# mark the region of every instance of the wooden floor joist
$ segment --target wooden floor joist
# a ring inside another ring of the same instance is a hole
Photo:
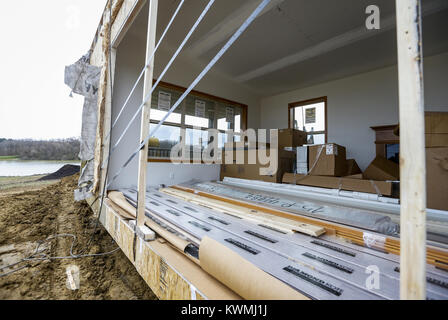
[[[182,186],[172,186],[171,188],[206,198],[223,202],[248,209],[271,214],[272,215],[324,228],[327,234],[333,234],[351,242],[362,246],[366,246],[365,239],[365,233],[360,229],[317,219],[290,213],[272,208],[263,206],[213,194]],[[427,246],[427,262],[444,270],[448,270],[448,250],[431,246]],[[400,239],[384,235],[381,245],[370,244],[372,248],[399,255],[400,253]]]

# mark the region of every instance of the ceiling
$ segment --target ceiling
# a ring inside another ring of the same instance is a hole
[[[271,0],[271,4],[265,9],[225,54],[211,71],[248,87],[261,96],[271,95],[396,64],[395,1],[387,0],[312,0]],[[216,0],[186,45],[179,57],[200,65],[205,66],[262,0]],[[428,56],[448,51],[448,0],[425,0],[423,7],[423,24],[424,54]],[[175,51],[210,0],[186,0],[162,44],[163,53],[171,55]],[[158,27],[157,34],[159,38],[181,0],[165,0],[159,2]],[[366,7],[374,3],[380,8],[381,20],[381,30],[369,30],[365,29]],[[147,12],[146,7],[135,23],[139,26],[132,29],[135,35],[145,42]]]

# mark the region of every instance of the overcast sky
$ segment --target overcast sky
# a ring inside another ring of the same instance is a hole
[[[0,15],[1,44],[0,51],[0,138],[22,138],[45,139],[73,137],[80,137],[83,97],[73,94],[74,98],[69,97],[70,90],[64,83],[64,67],[73,63],[88,51],[107,0],[16,0],[12,1],[2,1]]]

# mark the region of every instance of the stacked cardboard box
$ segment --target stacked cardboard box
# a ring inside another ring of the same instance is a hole
[[[221,166],[220,176],[221,180],[225,177],[230,177],[253,180],[259,180],[269,182],[281,182],[282,177],[285,172],[289,172],[292,170],[295,158],[295,154],[296,153],[284,150],[278,150],[277,159],[278,166],[271,171],[264,174],[259,170],[262,168],[268,168],[269,164],[263,164],[259,161],[258,154],[259,149],[247,149],[243,151],[244,157],[244,163],[241,164],[237,163],[236,157],[234,156],[233,164],[223,163]],[[250,163],[249,158],[249,153],[252,151],[256,151],[255,163]],[[263,151],[270,155],[269,149]],[[233,152],[237,152],[236,148]]]
[[[444,210],[448,210],[448,112],[431,112],[425,114],[425,127],[426,149],[426,171],[427,207],[433,209]]]
[[[442,147],[448,147],[448,112],[426,112],[425,115],[425,140],[427,148]]]
[[[331,143],[331,144],[307,146],[296,147],[297,160],[296,165],[296,173],[308,175],[329,176],[343,176],[347,174],[348,162],[346,159],[346,152],[345,147]],[[351,166],[356,165],[356,163],[351,163]]]
[[[377,156],[370,164],[364,172],[363,175],[363,179],[371,180],[386,181],[395,181],[399,180],[399,166],[398,164],[383,157]]]
[[[286,172],[292,172],[296,156],[294,152],[284,150],[285,147],[294,148],[303,145],[306,141],[306,133],[295,129],[280,129],[278,132],[278,148],[276,160],[278,165],[270,172],[263,174],[260,171],[261,168],[268,168],[269,164],[261,163],[258,154],[260,150],[270,156],[269,144],[262,146],[258,145],[258,149],[247,145],[241,150],[236,144],[226,145],[226,150],[231,150],[226,152],[228,156],[229,151],[234,154],[230,157],[226,158],[233,158],[233,163],[226,163],[223,158],[220,175],[221,180],[225,177],[231,177],[245,179],[266,181],[267,182],[281,182],[283,174]],[[244,163],[238,163],[237,158],[237,151],[242,151],[244,155]],[[255,163],[249,161],[249,152],[255,152]]]
[[[329,143],[331,144],[309,146],[309,175],[326,176],[344,176],[347,170],[346,151],[345,147],[333,143]]]
[[[304,175],[289,173],[285,173],[282,181],[283,183],[294,184],[327,188],[361,192],[379,194],[386,196],[395,196],[397,193],[396,187],[393,183],[384,181],[373,181],[356,178],[339,177]]]
[[[397,180],[394,175],[395,164],[385,159],[375,159],[369,167],[367,173],[369,174],[363,178],[362,172],[354,159],[346,159],[346,148],[337,144],[332,143],[323,145],[305,146],[297,148],[297,166],[296,174],[292,173],[285,173],[282,180],[283,183],[295,184],[328,188],[371,193],[377,193],[387,196],[397,196],[398,192],[397,185],[389,181],[382,180]],[[388,175],[385,173],[392,172]]]
[[[300,146],[301,146],[307,143],[307,136],[306,132],[294,129],[279,129],[278,132],[278,146],[279,150],[283,150],[286,147],[290,147],[294,148]]]

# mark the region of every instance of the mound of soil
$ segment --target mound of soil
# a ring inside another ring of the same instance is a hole
[[[40,181],[45,180],[53,180],[60,179],[64,177],[71,176],[80,172],[80,166],[67,164],[68,165],[65,165],[55,172],[45,176],[39,179]]]
[[[2,266],[9,265],[12,259],[25,256],[34,250],[36,243],[52,235],[67,233],[76,235],[77,240],[73,253],[81,252],[90,238],[96,221],[90,208],[86,202],[74,202],[73,191],[76,187],[78,175],[73,175],[40,190],[17,193],[0,197],[0,274],[24,265],[23,269],[0,278],[0,300],[7,299],[157,299],[121,250],[109,255],[72,259],[50,260],[26,262],[11,268],[1,269]],[[86,253],[100,253],[112,250],[118,246],[100,224],[94,235],[92,244]],[[70,238],[63,237],[53,239],[46,244],[48,256],[68,256],[72,242]],[[67,287],[67,268],[72,266],[79,268],[79,290],[72,290]]]

